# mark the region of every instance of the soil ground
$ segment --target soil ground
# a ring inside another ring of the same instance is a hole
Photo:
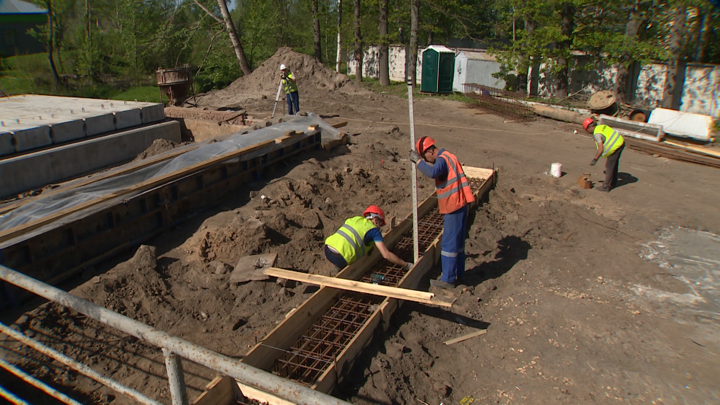
[[[593,141],[577,126],[543,119],[527,123],[512,122],[440,96],[415,98],[415,136],[432,136],[439,146],[455,153],[464,165],[499,169],[499,183],[472,216],[466,246],[467,282],[453,292],[459,299],[450,311],[407,302],[397,311],[387,332],[377,334],[333,394],[357,404],[457,404],[468,396],[482,404],[703,404],[720,402],[720,333],[717,298],[720,182],[717,169],[659,158],[626,149],[620,161],[620,185],[609,193],[578,187],[577,178],[587,172],[595,183],[603,178],[604,161],[588,166],[595,152]],[[379,204],[389,216],[404,216],[411,211],[408,108],[406,99],[371,92],[303,56],[284,48],[251,75],[223,90],[196,99],[199,108],[246,108],[253,116],[271,115],[280,63],[286,63],[298,77],[301,110],[348,122],[351,144],[291,159],[261,181],[235,191],[216,206],[130,253],[89,269],[67,289],[81,297],[228,356],[239,358],[315,290],[307,285],[281,285],[272,280],[233,284],[227,279],[240,257],[262,253],[278,253],[277,266],[329,275],[334,271],[322,254],[322,242],[349,216],[360,214],[367,204]],[[24,332],[165,403],[169,403],[162,353],[133,339],[52,304],[35,305],[24,313],[6,312],[2,318]],[[127,399],[5,339],[5,355],[33,370],[35,374],[95,403],[130,403]],[[185,361],[190,399],[195,398],[214,373]],[[708,245],[698,254],[690,246],[670,251],[682,237],[706,239]],[[693,278],[673,257],[707,266],[701,278]],[[487,328],[487,334],[448,346],[443,341],[472,332],[477,326]],[[421,200],[434,191],[431,179],[418,179]],[[558,179],[546,174],[554,162],[562,162],[564,175]],[[428,277],[439,275],[439,266]]]

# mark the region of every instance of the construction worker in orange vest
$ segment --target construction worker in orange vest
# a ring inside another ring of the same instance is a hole
[[[439,212],[444,215],[444,221],[441,248],[442,275],[439,279],[430,281],[432,286],[446,289],[453,288],[457,282],[464,283],[465,261],[465,240],[467,228],[468,204],[475,200],[467,179],[457,157],[444,149],[438,149],[435,145],[435,141],[429,137],[422,137],[416,143],[416,149],[410,152],[410,159],[423,174],[435,180]]]
[[[385,259],[408,270],[412,268],[413,263],[404,261],[388,249],[384,243],[384,239],[380,227],[385,226],[385,216],[383,210],[375,205],[369,205],[362,216],[351,217],[333,234],[326,239],[324,250],[327,259],[335,265],[337,271],[351,264],[362,257],[370,254],[373,244]]]

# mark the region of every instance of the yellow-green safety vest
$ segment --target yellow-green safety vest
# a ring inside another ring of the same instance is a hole
[[[598,134],[599,133],[604,136],[605,140],[603,144],[604,148],[603,152],[601,156],[604,157],[608,157],[618,149],[624,144],[624,139],[618,132],[614,130],[610,127],[606,125],[599,125],[595,127],[594,134]],[[596,143],[596,149],[598,148],[597,141]]]
[[[363,242],[365,235],[372,229],[377,227],[372,221],[360,216],[356,216],[346,220],[343,226],[325,240],[325,244],[336,250],[346,261],[348,265],[360,258],[370,253],[370,249],[375,245],[372,241],[367,245]]]
[[[290,81],[283,78],[282,80],[286,95],[287,94],[291,94],[289,93],[294,92],[298,91],[297,84],[296,82],[290,82]],[[287,77],[294,80],[294,76],[291,72],[287,74]]]

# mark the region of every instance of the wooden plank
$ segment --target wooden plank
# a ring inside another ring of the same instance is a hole
[[[270,267],[264,271],[266,275],[335,288],[345,290],[400,299],[444,307],[452,307],[454,300],[450,298],[437,296],[433,293],[417,291],[408,289],[366,283],[358,281],[342,279],[313,274],[308,274],[291,271],[274,267]]]
[[[713,150],[713,149],[700,146],[696,146],[688,145],[666,139],[665,138],[664,143],[683,149],[703,154],[711,156],[720,158],[720,152]]]
[[[200,146],[191,146],[180,151],[176,151],[166,154],[159,155],[143,160],[136,164],[128,164],[119,170],[107,172],[100,175],[91,177],[80,181],[69,184],[67,186],[54,189],[29,198],[24,198],[18,201],[7,204],[0,207],[0,215],[4,214],[32,201],[76,188],[109,178],[115,177],[133,172],[152,165],[175,157],[198,148]]]
[[[193,405],[233,405],[237,403],[237,398],[241,398],[242,394],[238,386],[232,378],[227,376],[217,376],[205,387],[205,391],[193,402]]]
[[[474,337],[486,334],[488,330],[484,329],[483,329],[452,339],[448,340],[443,343],[446,345],[450,345],[467,340]]]
[[[61,218],[82,210],[136,191],[144,191],[171,181],[176,180],[196,171],[210,167],[221,162],[250,152],[274,144],[274,140],[268,140],[255,145],[239,149],[193,165],[189,166],[184,169],[155,178],[150,179],[146,181],[132,186],[77,205],[16,227],[0,232],[0,243],[4,242],[36,229],[53,222]]]
[[[333,124],[331,125],[335,128],[340,128],[346,126],[348,123],[348,121],[344,121],[342,122],[341,122]]]
[[[244,396],[247,398],[255,400],[262,404],[279,405],[296,405],[295,403],[257,389],[248,385],[242,383],[236,380],[237,385]]]

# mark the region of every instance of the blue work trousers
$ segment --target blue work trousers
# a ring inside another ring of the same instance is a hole
[[[454,212],[444,215],[444,219],[443,232],[441,244],[441,257],[442,273],[441,280],[447,283],[454,283],[459,278],[464,277],[465,269],[465,242],[468,211],[467,205]]]
[[[293,91],[295,92],[288,93],[286,94],[286,98],[288,110],[288,115],[296,115],[299,111],[299,95],[298,91]]]

